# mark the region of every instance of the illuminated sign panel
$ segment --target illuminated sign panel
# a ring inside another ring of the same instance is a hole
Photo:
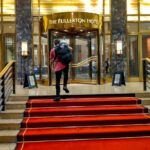
[[[102,16],[101,16],[97,14],[81,12],[67,12],[63,13],[57,13],[46,16],[43,17],[43,23],[45,32],[46,31],[49,29],[57,29],[64,28],[75,27],[90,28],[101,29],[102,21]]]

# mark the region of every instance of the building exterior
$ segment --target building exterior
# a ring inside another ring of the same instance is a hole
[[[16,72],[18,84],[23,84],[25,73],[34,73],[39,84],[52,85],[54,82],[54,76],[49,67],[49,52],[53,44],[53,40],[57,38],[68,43],[69,45],[73,47],[73,61],[70,65],[69,80],[70,83],[79,83],[102,84],[106,82],[112,82],[113,74],[118,71],[124,74],[126,81],[142,81],[142,59],[146,57],[150,57],[150,13],[148,10],[150,6],[150,2],[147,0],[71,0],[62,1],[58,0],[53,1],[43,0],[1,0],[0,5],[1,18],[0,31],[0,71],[11,59],[16,60]],[[44,18],[48,20],[46,24]]]

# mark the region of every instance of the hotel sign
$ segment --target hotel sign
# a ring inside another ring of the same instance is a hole
[[[86,28],[90,28],[101,29],[102,21],[102,16],[101,16],[97,14],[81,12],[65,12],[63,13],[57,13],[46,16],[43,17],[43,26],[45,31],[47,31],[49,29],[60,29],[65,28],[74,27],[81,28],[79,27]]]

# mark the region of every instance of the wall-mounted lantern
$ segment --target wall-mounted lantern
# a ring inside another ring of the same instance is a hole
[[[116,51],[117,55],[119,55],[123,54],[123,52],[122,41],[120,40],[119,39],[116,43]]]
[[[21,56],[28,56],[28,45],[27,41],[22,41],[21,46]]]

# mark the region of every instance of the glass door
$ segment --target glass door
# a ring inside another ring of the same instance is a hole
[[[150,58],[150,35],[149,34],[145,35],[147,34],[141,36],[141,38],[142,46],[141,44],[142,49],[142,53],[141,56],[142,54],[142,59],[141,60],[144,58]],[[142,81],[143,77],[142,79],[143,75],[142,77],[143,74],[142,70],[143,70],[142,65],[142,60],[141,62],[141,68],[142,68],[140,71],[140,77]]]
[[[39,36],[34,36],[33,39],[34,45],[33,49],[34,55],[34,71],[36,78],[38,81],[39,82],[43,84],[48,85],[48,81],[49,69],[49,52],[47,42],[47,37],[45,36],[41,36],[40,40],[38,37]],[[38,43],[40,43],[39,40],[41,41],[41,44]]]
[[[129,60],[128,64],[129,68],[128,66],[129,70],[128,68],[129,72],[128,70],[129,80],[130,82],[130,80],[133,81],[139,81],[139,63],[140,65],[139,59],[139,55],[138,40],[138,36],[136,35],[129,35],[128,38],[128,45],[129,51],[128,56],[129,54],[128,60]]]
[[[74,49],[72,51],[73,56],[73,60],[71,64],[70,63],[69,76],[69,83],[86,83],[97,84],[97,71],[98,73],[97,66],[98,66],[97,59],[98,44],[97,39],[97,33],[96,31],[80,33],[81,34],[73,34],[57,32],[52,31],[50,34],[52,35],[50,36],[51,42],[51,48],[53,43],[53,42],[55,39],[59,39],[61,42],[65,42]],[[55,82],[55,77],[53,72],[50,72],[50,84],[54,84]]]
[[[75,36],[74,53],[74,61],[72,66],[73,72],[73,81],[76,82],[93,83],[97,83],[97,44],[96,33],[94,32],[88,32],[83,34]]]

